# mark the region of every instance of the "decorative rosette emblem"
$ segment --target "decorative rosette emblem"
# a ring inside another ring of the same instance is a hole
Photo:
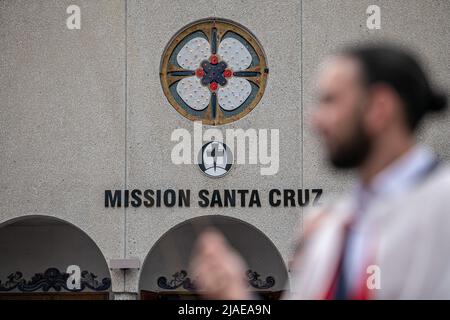
[[[164,93],[171,104],[180,114],[193,121],[200,121],[208,125],[219,125],[229,123],[240,119],[252,110],[260,100],[265,90],[268,72],[266,58],[260,44],[252,34],[242,26],[228,20],[209,18],[188,25],[178,32],[171,40],[165,50],[162,59],[160,75]]]

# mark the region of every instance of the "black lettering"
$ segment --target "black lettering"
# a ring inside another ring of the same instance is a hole
[[[245,203],[246,203],[245,199],[245,195],[250,192],[248,191],[250,190],[237,190],[237,191],[241,196],[241,207],[245,207]]]
[[[232,206],[230,207],[235,207],[236,199],[236,194],[235,190],[231,190],[226,189],[224,192],[224,203],[225,207]]]
[[[207,196],[209,195],[209,194],[208,190],[204,189],[203,189],[199,191],[199,198],[202,199],[198,201],[200,207],[208,207],[209,203],[209,200]]]
[[[129,207],[129,190],[124,190],[124,206],[125,208]]]
[[[147,207],[153,207],[154,203],[153,194],[154,196],[154,191],[150,189],[148,189],[144,191],[144,199],[145,197],[146,201],[144,201],[144,206]]]
[[[164,192],[164,205],[168,207],[172,207],[175,205],[176,201],[176,194],[174,190],[173,189],[169,189]],[[169,197],[170,194],[170,199]]]
[[[252,190],[251,197],[250,195],[249,207],[253,207],[254,203],[256,203],[257,207],[261,207],[261,204],[258,191],[256,190]]]
[[[105,190],[105,207],[121,207],[121,190],[115,190],[113,195],[111,190]]]
[[[315,193],[316,195],[313,201],[313,204],[314,206],[319,204],[319,201],[322,195],[323,191],[323,189],[312,189],[312,193]]]
[[[156,193],[156,207],[161,207],[161,190],[157,190]]]
[[[137,207],[141,206],[142,202],[141,198],[140,197],[142,194],[140,190],[138,189],[133,189],[131,193],[131,197],[133,200],[132,199],[131,204],[133,207]]]
[[[179,190],[179,200],[178,207],[184,207],[182,206],[189,207],[190,207],[190,191],[189,189],[187,190]]]
[[[278,194],[276,195],[281,196],[281,191],[278,189],[271,189],[269,192],[269,203],[272,207],[276,207],[280,206],[282,200],[278,199],[275,202],[274,199],[274,194]]]
[[[306,190],[299,189],[298,192],[298,203],[300,206],[304,206],[308,205],[309,201],[309,189],[304,189]],[[304,193],[304,198],[303,196]]]
[[[210,207],[215,207],[217,203],[218,208],[219,207],[223,207],[219,190],[214,190],[212,194],[211,200]]]
[[[295,191],[290,189],[284,189],[283,192],[284,192],[283,196],[284,202],[284,207],[295,207]],[[289,202],[290,200],[290,204],[289,206]]]

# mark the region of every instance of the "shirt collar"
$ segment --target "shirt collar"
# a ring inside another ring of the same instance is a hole
[[[370,186],[370,187],[377,195],[397,195],[413,186],[427,168],[435,161],[435,157],[432,151],[427,147],[421,145],[417,145],[412,148],[405,154],[390,165],[376,176]]]
[[[409,150],[403,155],[375,176],[369,186],[364,186],[361,182],[356,186],[357,198],[364,203],[367,203],[368,199],[374,196],[388,196],[399,195],[403,192],[408,190],[419,179],[421,175],[433,162],[436,158],[432,150],[428,147],[421,145],[416,145]]]

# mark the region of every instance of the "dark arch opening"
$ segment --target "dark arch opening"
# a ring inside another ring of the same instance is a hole
[[[86,233],[76,226],[62,219],[43,215],[30,215],[11,219],[0,224],[0,251],[2,255],[0,263],[0,299],[30,299],[45,300],[68,299],[109,299],[111,291],[111,278],[107,263],[102,253],[96,244]]]
[[[176,225],[163,234],[151,248],[144,261],[140,275],[139,286],[141,294],[141,299],[170,299],[199,298],[194,288],[195,280],[190,278],[188,268],[193,247],[199,234],[206,228],[212,226],[222,232],[232,246],[237,250],[247,263],[248,269],[246,275],[249,282],[249,290],[265,299],[278,299],[287,286],[288,282],[288,273],[281,255],[276,247],[266,235],[254,226],[237,218],[217,215],[206,215],[187,220]]]

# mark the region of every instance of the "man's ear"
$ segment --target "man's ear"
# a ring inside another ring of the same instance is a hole
[[[397,107],[399,99],[395,91],[390,86],[382,84],[374,85],[370,88],[368,105],[365,116],[365,124],[369,134],[376,135],[386,130],[397,118]]]

